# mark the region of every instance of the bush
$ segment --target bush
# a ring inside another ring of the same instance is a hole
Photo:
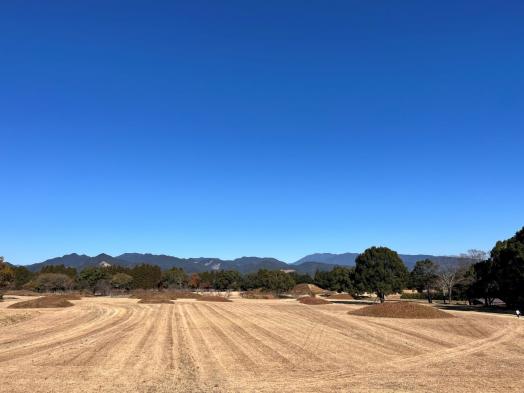
[[[427,295],[424,293],[416,292],[414,293],[402,293],[400,297],[400,299],[413,300],[426,300],[427,302]],[[440,292],[436,293],[432,293],[432,299],[435,300],[444,300],[444,295]],[[459,300],[455,298],[454,298],[453,300]]]
[[[30,284],[36,291],[41,292],[47,292],[64,291],[72,289],[74,283],[72,279],[68,276],[64,274],[58,273],[42,273],[37,276]]]

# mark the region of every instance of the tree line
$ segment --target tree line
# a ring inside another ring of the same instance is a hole
[[[466,300],[473,303],[482,298],[485,305],[492,305],[495,298],[503,300],[508,306],[524,306],[524,227],[509,239],[497,242],[489,254],[478,250],[471,250],[462,256],[461,262],[436,263],[428,259],[417,261],[410,273],[396,252],[385,247],[370,247],[356,258],[354,267],[336,267],[329,271],[318,271],[313,275],[262,269],[254,273],[242,274],[234,270],[224,270],[187,274],[183,269],[175,268],[163,271],[156,265],[142,264],[131,267],[114,266],[104,267],[88,267],[79,272],[75,268],[58,265],[45,266],[37,273],[33,273],[23,266],[9,266],[0,256],[0,288],[29,289],[44,292],[77,289],[90,291],[94,293],[107,293],[115,290],[124,291],[135,289],[161,289],[165,288],[224,291],[261,289],[278,293],[287,292],[297,284],[310,283],[327,290],[354,294],[375,293],[382,302],[388,294],[400,293],[407,288],[414,289],[418,292],[411,297],[425,297],[430,304],[434,299],[441,299],[445,301]]]

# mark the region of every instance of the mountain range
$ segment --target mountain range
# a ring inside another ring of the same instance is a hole
[[[175,267],[182,268],[189,273],[196,273],[215,270],[236,270],[242,273],[248,273],[255,272],[260,269],[268,269],[273,270],[280,269],[313,275],[317,270],[328,271],[337,266],[354,266],[358,253],[344,253],[340,254],[322,253],[310,254],[293,263],[289,264],[274,258],[248,257],[243,257],[232,260],[225,260],[218,258],[180,258],[172,256],[144,253],[125,253],[115,257],[103,253],[93,257],[73,253],[25,266],[32,271],[38,271],[45,265],[58,265],[62,264],[69,267],[74,267],[80,270],[87,267],[105,265],[105,264],[125,266],[131,267],[143,263],[158,265],[164,270]],[[421,254],[417,255],[398,254],[410,270],[418,260],[428,259],[441,263],[452,263],[458,261],[460,257],[427,255]]]

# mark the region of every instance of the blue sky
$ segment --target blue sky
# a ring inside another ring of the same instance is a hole
[[[152,2],[98,1],[4,1],[0,6],[0,181],[0,254],[13,263],[31,263],[71,252],[91,254],[133,252],[165,253],[184,257],[211,256],[230,258],[246,255],[269,256],[291,262],[311,252],[361,251],[372,245],[385,245],[403,253],[457,254],[471,248],[490,249],[498,239],[507,238],[524,225],[524,81],[524,4],[520,1],[401,1],[222,1]]]

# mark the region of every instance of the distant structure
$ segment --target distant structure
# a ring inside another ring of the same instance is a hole
[[[111,267],[111,264],[105,261],[101,261],[98,265],[100,267],[104,268]]]

